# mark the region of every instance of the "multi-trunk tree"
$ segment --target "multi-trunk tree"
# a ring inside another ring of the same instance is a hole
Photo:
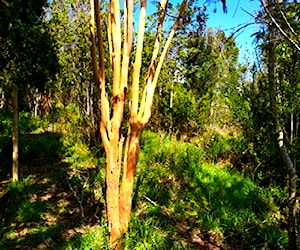
[[[146,18],[146,0],[142,0],[140,4],[140,11],[137,32],[137,36],[134,36],[134,4],[132,0],[124,1],[122,12],[119,0],[110,0],[108,16],[100,12],[98,0],[91,0],[91,52],[95,77],[100,89],[101,117],[100,129],[102,140],[106,154],[106,205],[110,236],[110,244],[113,249],[120,249],[123,235],[127,232],[130,221],[135,171],[139,154],[141,134],[150,117],[154,93],[162,66],[184,9],[187,1],[183,0],[180,6],[168,36],[164,39],[163,25],[168,1],[162,0],[159,6],[159,14],[157,22],[157,28],[150,65],[141,83],[141,71]],[[105,75],[105,59],[110,61],[112,76],[111,80],[108,84]],[[104,55],[104,41],[108,42],[109,55]],[[103,37],[103,28],[107,26],[107,39]],[[129,113],[129,118],[125,119],[126,108]],[[135,49],[133,54],[133,44]]]

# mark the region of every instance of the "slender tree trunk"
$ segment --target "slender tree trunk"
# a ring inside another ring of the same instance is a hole
[[[295,140],[298,136],[298,125],[299,127],[298,119],[296,111],[297,93],[297,76],[296,63],[298,60],[298,52],[293,55],[294,64],[291,70],[292,74],[288,76],[289,78],[292,90],[291,97],[291,105],[290,138],[290,144],[293,149],[291,155],[293,168],[292,175],[289,181],[290,183],[289,194],[290,204],[291,208],[289,209],[289,213],[293,221],[289,223],[295,228],[293,233],[295,238],[294,241],[300,250],[300,227],[299,212],[297,192],[297,153],[295,152],[296,140]]]
[[[18,164],[19,160],[18,153],[19,155],[18,149],[19,145],[19,134],[18,127],[19,129],[18,104],[18,89],[16,85],[14,83],[12,91],[13,116],[13,127],[12,142],[13,146],[12,163],[12,181],[18,181]]]
[[[50,112],[50,106],[51,96],[51,92],[50,90],[46,90],[44,93],[44,114],[47,118]]]
[[[280,152],[281,157],[283,160],[288,173],[288,177],[289,203],[288,234],[289,238],[289,249],[297,249],[297,220],[296,215],[297,209],[296,204],[297,182],[297,178],[295,166],[294,166],[285,144],[284,139],[284,133],[281,127],[280,122],[280,116],[278,111],[277,98],[277,82],[275,78],[275,59],[276,61],[275,52],[275,45],[274,45],[276,38],[274,27],[274,23],[270,22],[269,27],[269,33],[268,56],[268,79],[270,87],[271,105],[274,122],[274,129],[278,139],[278,144]]]

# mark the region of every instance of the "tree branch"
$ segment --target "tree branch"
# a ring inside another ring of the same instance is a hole
[[[110,18],[111,27],[112,47],[112,56],[113,78],[113,97],[115,98],[118,96],[120,88],[121,63],[121,46],[122,42],[121,35],[120,5],[119,0],[111,0],[110,9],[110,14],[109,12]]]
[[[297,34],[292,27],[288,21],[285,15],[282,11],[281,9],[280,12],[285,22],[289,28],[290,30],[293,34],[294,35],[297,37]]]
[[[145,96],[145,103],[144,110],[140,110],[139,116],[141,119],[141,123],[145,125],[148,121],[151,115],[151,108],[153,100],[154,91],[156,87],[159,75],[164,61],[170,46],[176,30],[179,24],[180,18],[182,15],[185,9],[187,2],[187,0],[183,0],[180,6],[180,8],[178,12],[176,21],[174,23],[162,52],[157,66],[155,70],[155,73],[153,79],[147,83],[147,93]]]
[[[127,84],[128,78],[130,56],[132,48],[133,40],[133,0],[124,0],[124,32],[125,30],[124,38],[123,53],[123,57],[121,75],[121,79],[120,90],[122,91],[126,91],[128,83]]]
[[[131,96],[132,94],[131,103],[131,118],[135,120],[137,115],[138,110],[139,96],[139,87],[140,73],[142,60],[143,44],[145,28],[146,14],[146,0],[142,0],[141,2],[140,13],[139,21],[138,36],[136,52],[135,57],[135,61],[133,66],[132,83],[132,91]]]
[[[94,0],[90,0],[90,39],[91,43],[90,48],[91,53],[93,70],[94,74],[95,81],[96,81],[98,85],[100,85],[99,72],[97,64],[96,48],[95,39],[96,39],[95,34],[96,27],[95,22],[95,9]]]
[[[263,6],[266,12],[267,13],[271,20],[275,25],[284,37],[286,37],[295,47],[299,52],[300,50],[300,45],[285,32],[275,19],[271,13],[268,8],[268,5],[265,0],[261,0]]]
[[[147,75],[145,80],[146,84],[144,88],[141,103],[139,114],[139,120],[143,114],[145,109],[145,105],[147,97],[147,89],[151,88],[150,87],[149,84],[151,84],[155,73],[155,69],[157,64],[157,58],[160,48],[162,40],[162,32],[163,24],[166,13],[166,9],[168,1],[169,0],[161,0],[160,5],[160,10],[157,28],[156,35],[155,43],[154,44],[152,56],[150,64]]]
[[[103,84],[105,87],[105,70],[104,57],[105,59],[104,51],[103,38],[101,26],[101,20],[99,4],[98,0],[94,0],[95,5],[95,18],[97,30],[97,34],[99,50],[99,71],[100,91]]]

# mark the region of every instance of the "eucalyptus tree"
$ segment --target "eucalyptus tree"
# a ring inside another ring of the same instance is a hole
[[[160,71],[184,9],[186,5],[186,0],[184,0],[180,6],[173,25],[167,38],[163,45],[163,25],[168,1],[162,0],[160,4],[160,11],[152,56],[149,68],[144,79],[144,84],[140,84],[140,78],[146,17],[146,0],[141,0],[135,53],[131,72],[129,65],[131,61],[132,48],[134,40],[133,11],[133,1],[124,1],[124,16],[121,18],[120,2],[115,0],[111,0],[108,13],[107,28],[109,53],[108,58],[112,68],[111,91],[108,91],[105,75],[105,69],[103,37],[103,14],[101,15],[97,0],[91,0],[91,32],[92,42],[91,51],[95,75],[100,89],[101,115],[101,121],[100,128],[102,140],[106,154],[106,195],[107,213],[110,235],[110,244],[113,249],[120,249],[122,237],[127,231],[130,220],[135,170],[138,158],[141,134],[151,115],[152,102]],[[129,120],[127,126],[127,136],[123,135],[122,130],[125,108],[129,100]],[[96,36],[99,48],[99,61],[97,64],[96,49]],[[122,35],[121,21],[124,28]]]
[[[141,0],[137,33],[134,37],[134,4],[133,0],[125,1],[121,12],[120,2],[116,0],[110,1],[107,19],[104,14],[105,10],[101,12],[98,5],[98,0],[90,0],[91,14],[91,50],[94,72],[100,91],[101,118],[100,129],[102,140],[106,154],[106,192],[107,216],[110,234],[110,246],[115,249],[120,249],[123,235],[127,232],[130,220],[133,191],[133,184],[140,146],[140,139],[143,129],[150,119],[154,95],[161,69],[181,18],[185,19],[184,12],[188,0],[183,0],[178,9],[177,15],[173,19],[169,34],[163,29],[168,2],[167,0],[162,0],[159,5],[159,14],[157,20],[157,27],[151,60],[145,77],[141,77],[142,60],[146,18],[146,0]],[[105,59],[110,62],[112,75],[111,79],[106,79]],[[108,55],[104,55],[104,40],[108,43]],[[104,23],[107,28],[107,40],[103,38]],[[124,120],[127,110],[129,114],[128,121]],[[96,43],[98,47],[99,56],[97,57]],[[133,54],[132,45],[135,44],[135,49]],[[127,130],[126,135],[123,130]],[[132,61],[132,70],[130,66]]]
[[[45,84],[48,82],[49,78],[55,74],[58,68],[56,53],[53,47],[52,39],[49,35],[47,27],[43,21],[44,9],[48,1],[41,0],[37,1],[29,0],[24,1],[20,0],[14,0],[9,2],[3,1],[7,4],[1,5],[0,14],[0,40],[1,68],[0,73],[4,83],[1,87],[10,90],[6,92],[12,93],[13,121],[13,157],[12,180],[18,180],[18,96],[27,92],[32,86],[41,90],[45,88]]]
[[[288,177],[289,200],[288,205],[289,210],[288,221],[289,249],[297,249],[299,246],[299,225],[297,199],[297,171],[296,167],[299,160],[295,149],[297,148],[299,136],[299,105],[297,104],[299,100],[299,60],[298,62],[299,47],[298,40],[294,37],[298,37],[300,33],[299,18],[296,11],[299,10],[299,6],[290,1],[267,1],[263,0],[262,4],[264,8],[266,26],[267,28],[267,36],[265,41],[263,50],[265,53],[265,63],[267,67],[267,81],[269,85],[270,100],[274,129],[274,133],[277,138],[277,142],[280,156],[285,166]]]
[[[93,71],[90,59],[89,32],[89,2],[82,0],[71,0],[61,1],[55,0],[50,2],[47,11],[47,20],[51,34],[54,38],[56,42],[56,47],[58,51],[58,55],[60,66],[60,71],[57,75],[56,80],[52,87],[51,99],[53,110],[53,114],[59,114],[55,118],[62,122],[67,120],[71,122],[72,132],[83,139],[92,142],[95,138],[95,132],[99,127],[98,122],[99,118],[98,101],[98,88],[93,83]],[[79,117],[77,122],[73,117]]]
[[[238,90],[241,83],[242,75],[246,67],[238,64],[238,49],[232,36],[228,37],[221,31],[207,28],[206,23],[207,16],[206,9],[193,2],[186,7],[183,23],[179,28],[165,62],[166,66],[162,71],[158,85],[158,92],[154,101],[153,117],[150,122],[151,126],[176,134],[178,138],[183,137],[197,135],[201,134],[210,125],[214,124],[220,126],[233,122],[233,117],[237,117],[233,113],[237,110],[234,106],[239,95]]]

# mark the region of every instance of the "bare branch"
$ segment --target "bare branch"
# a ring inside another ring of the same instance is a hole
[[[109,13],[108,18],[107,31],[108,43],[109,51],[110,61],[110,65],[114,64],[113,63],[113,52],[112,37],[112,33],[111,20],[111,16]]]
[[[290,30],[293,34],[294,35],[297,37],[297,34],[292,27],[287,19],[285,15],[282,11],[281,9],[280,12],[285,22],[289,28]]]
[[[95,20],[95,11],[94,0],[90,0],[90,39],[91,43],[90,47],[91,53],[93,70],[94,74],[95,81],[96,81],[98,85],[100,84],[99,73],[97,62],[96,48],[95,39],[96,39],[95,34],[96,27]]]
[[[160,48],[162,40],[162,32],[163,24],[166,13],[166,9],[168,1],[169,0],[161,0],[160,6],[160,10],[156,35],[152,56],[150,64],[147,75],[145,80],[146,84],[145,89],[144,87],[139,114],[139,119],[141,119],[141,117],[144,112],[147,93],[147,89],[151,87],[149,86],[148,88],[148,82],[150,85],[152,81],[155,73],[155,69],[157,64],[157,58]]]
[[[101,20],[99,4],[98,0],[94,0],[95,12],[95,18],[97,30],[97,34],[99,50],[99,75],[100,87],[99,85],[100,89],[102,85],[105,85],[105,70],[104,57],[105,59],[104,51],[103,38],[101,26]]]
[[[146,0],[141,0],[140,14],[139,21],[138,36],[136,52],[135,57],[135,61],[133,66],[132,83],[132,96],[131,101],[132,99],[131,108],[131,116],[134,120],[135,119],[137,115],[139,99],[139,87],[140,73],[142,60],[143,44],[145,28],[146,14]]]
[[[109,12],[110,17],[111,27],[112,46],[113,52],[112,56],[113,78],[113,97],[115,98],[117,97],[119,93],[121,68],[121,46],[122,42],[121,35],[121,28],[120,9],[120,5],[119,0],[111,0],[110,9],[110,14]]]
[[[169,36],[167,40],[163,50],[160,56],[159,62],[156,69],[155,70],[155,74],[153,79],[149,85],[147,83],[147,91],[144,110],[141,110],[142,114],[141,119],[142,124],[146,124],[148,121],[151,115],[151,108],[153,100],[154,90],[157,84],[158,78],[164,61],[170,46],[176,30],[179,24],[180,18],[182,15],[187,3],[187,0],[183,0],[177,15],[177,18],[169,34]]]
[[[129,66],[130,56],[132,48],[133,40],[133,0],[124,0],[124,30],[125,34],[124,35],[123,56],[122,66],[121,75],[121,83],[120,85],[121,91],[125,91],[125,87],[127,90],[128,80]]]
[[[106,94],[105,87],[105,75],[104,54],[104,50],[102,34],[101,29],[101,23],[99,6],[97,0],[90,0],[90,19],[91,41],[91,52],[93,68],[94,72],[94,76],[99,87],[100,96],[101,116],[100,131],[102,135],[104,146],[109,147],[110,120],[110,107],[108,99]],[[96,48],[96,44],[95,39],[96,41],[95,32],[97,27],[97,34],[99,50],[99,69],[97,63]]]
[[[296,49],[300,51],[300,45],[286,33],[278,23],[270,12],[268,8],[268,5],[265,0],[261,0],[263,6],[266,12],[270,18],[271,20],[275,25],[284,37],[286,37],[296,48]]]

